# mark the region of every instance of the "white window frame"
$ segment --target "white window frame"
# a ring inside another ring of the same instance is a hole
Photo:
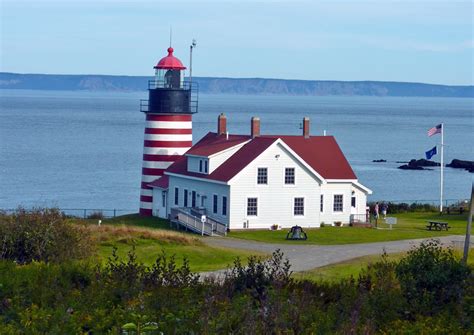
[[[245,208],[246,217],[258,217],[258,197],[252,196],[250,196],[246,198],[246,210]],[[248,214],[249,206],[249,199],[256,199],[256,214]]]
[[[305,212],[306,214],[305,207],[305,197],[293,197],[293,217],[298,218],[306,217],[305,216]],[[296,199],[303,199],[303,214],[295,214],[296,204]]]
[[[202,173],[203,171],[203,161],[201,158],[199,161],[199,172]]]
[[[256,185],[261,186],[268,186],[268,167],[257,167],[256,180]],[[266,169],[266,183],[259,183],[259,170],[262,169]]]
[[[320,194],[320,213],[324,213],[324,194]]]
[[[209,163],[208,159],[205,159],[204,162],[204,173],[207,174],[208,174],[208,169]]]
[[[333,213],[343,213],[344,209],[344,195],[342,194],[333,194]],[[336,196],[341,196],[341,209],[340,211],[335,209],[336,203]]]
[[[357,208],[357,199],[356,195],[352,195],[351,198],[351,207],[353,208]],[[352,205],[352,201],[354,200],[354,205]]]
[[[292,166],[286,166],[288,167],[284,167],[283,172],[283,185],[286,187],[295,187],[296,185],[296,167]],[[294,173],[293,176],[294,182],[292,184],[288,183],[286,183],[286,170],[289,169],[293,169]]]

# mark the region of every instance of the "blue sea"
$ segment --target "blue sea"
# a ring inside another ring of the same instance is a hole
[[[138,210],[142,157],[144,114],[139,112],[139,99],[147,99],[147,92],[104,92],[0,90],[0,209],[15,208],[19,206],[57,206],[61,208],[85,208]],[[217,115],[222,112],[228,116],[228,128],[231,133],[248,134],[251,116],[259,116],[261,120],[261,132],[267,134],[301,134],[300,124],[304,116],[311,117],[311,135],[334,135],[361,182],[374,191],[371,200],[436,202],[439,198],[439,168],[426,171],[409,171],[397,169],[401,161],[424,157],[424,152],[439,144],[440,136],[427,137],[427,130],[442,121],[445,125],[445,163],[455,159],[474,160],[474,99],[454,98],[335,97],[215,95],[200,94],[199,99],[199,112],[193,118],[194,143],[209,131],[216,131]],[[452,202],[469,198],[473,175],[463,170],[445,168],[445,198]],[[376,159],[386,159],[388,163],[372,163]],[[432,159],[439,161],[439,154]]]

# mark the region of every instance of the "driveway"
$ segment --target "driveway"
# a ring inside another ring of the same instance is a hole
[[[328,246],[312,245],[280,244],[274,244],[224,237],[209,237],[202,240],[210,246],[249,250],[270,254],[277,249],[280,249],[289,260],[291,264],[291,270],[295,272],[308,270],[327,265],[332,264],[367,255],[381,255],[384,250],[388,253],[394,253],[406,251],[428,239],[403,240],[395,241],[355,244],[335,245]],[[463,246],[464,240],[464,236],[460,235],[437,237],[445,246]],[[217,271],[216,274],[223,271]]]

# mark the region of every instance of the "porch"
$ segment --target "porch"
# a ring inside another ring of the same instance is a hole
[[[197,208],[181,207],[175,207],[171,208],[170,215],[170,222],[199,234],[203,236],[226,236],[227,232],[227,228],[226,224],[220,222],[216,219],[208,216],[205,210]]]

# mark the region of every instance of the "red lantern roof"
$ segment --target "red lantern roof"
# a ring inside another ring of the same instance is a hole
[[[166,50],[168,51],[168,55],[160,60],[156,66],[153,67],[156,69],[167,69],[182,70],[186,69],[186,68],[179,59],[173,56],[173,51],[175,50],[171,47],[170,47]]]

